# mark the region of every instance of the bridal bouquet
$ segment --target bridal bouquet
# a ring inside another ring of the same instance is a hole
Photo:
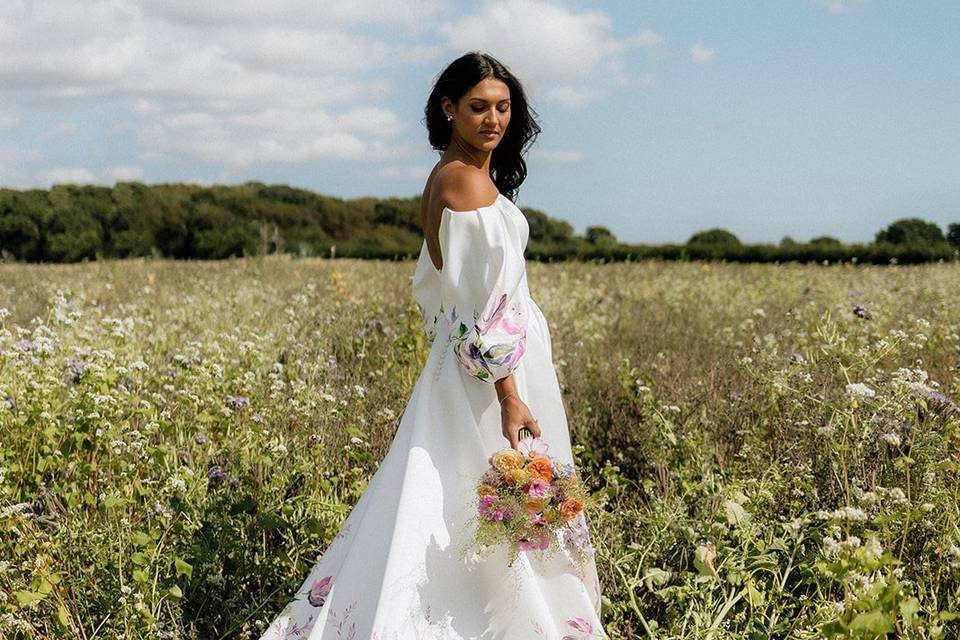
[[[510,546],[510,566],[520,551],[555,551],[562,546],[581,565],[593,551],[583,512],[588,493],[575,467],[547,455],[548,445],[539,438],[525,437],[518,443],[518,450],[506,448],[493,453],[489,459],[490,466],[484,473],[476,486],[477,504],[477,524],[474,543],[482,551],[488,552],[502,543]]]

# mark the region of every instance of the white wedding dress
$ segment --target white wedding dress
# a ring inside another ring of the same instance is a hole
[[[434,268],[424,240],[413,276],[413,293],[432,344],[424,370],[420,373],[387,454],[333,541],[315,565],[294,598],[273,620],[262,639],[359,640],[506,640],[607,638],[600,621],[600,588],[585,518],[580,514],[578,544],[589,552],[587,564],[577,564],[563,543],[563,552],[545,557],[523,551],[510,567],[505,547],[482,559],[463,551],[472,539],[476,502],[475,486],[488,465],[490,453],[510,445],[501,432],[501,419],[494,381],[513,372],[518,394],[538,420],[550,456],[572,464],[570,437],[552,357],[551,337],[543,313],[529,295],[523,255],[530,231],[524,214],[501,193],[491,205],[464,212],[443,209],[439,233],[442,270]]]

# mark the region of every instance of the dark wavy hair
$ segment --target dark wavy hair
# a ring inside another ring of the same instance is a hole
[[[441,107],[441,99],[445,96],[455,103],[471,88],[483,79],[492,77],[505,83],[509,87],[511,104],[511,117],[504,136],[492,154],[490,162],[490,175],[499,192],[511,200],[515,199],[517,190],[526,178],[527,170],[523,155],[542,130],[536,120],[537,114],[529,105],[526,94],[520,82],[507,67],[489,54],[474,51],[466,53],[449,64],[437,77],[424,109],[425,119],[430,144],[434,149],[442,152],[449,146],[452,136],[452,123],[447,121]]]

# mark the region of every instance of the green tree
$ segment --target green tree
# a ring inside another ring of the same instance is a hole
[[[691,236],[687,243],[689,245],[708,245],[741,246],[741,242],[736,235],[722,228],[714,228],[698,232]]]
[[[960,249],[960,223],[951,223],[948,228],[948,232],[946,237],[949,244],[955,248]]]
[[[10,214],[8,215],[0,215],[0,251],[11,254],[15,259],[24,260],[36,259],[40,256],[42,241],[40,231],[36,224],[29,218],[20,214]]]
[[[608,246],[615,245],[617,241],[613,233],[607,228],[603,226],[588,226],[585,231],[585,237],[588,243],[599,246]]]
[[[876,238],[876,243],[905,244],[931,244],[944,243],[946,240],[941,229],[936,224],[917,218],[905,218],[893,222],[885,229],[878,232]]]
[[[842,246],[842,242],[836,238],[829,236],[824,235],[813,238],[809,241],[809,244],[823,247],[828,246],[833,246],[837,247]]]

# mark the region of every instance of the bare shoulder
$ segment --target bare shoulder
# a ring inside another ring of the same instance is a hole
[[[498,194],[498,190],[490,177],[481,170],[459,162],[451,162],[438,170],[435,177],[437,192],[441,207],[447,207],[454,211],[469,211],[488,206],[494,202]]]

